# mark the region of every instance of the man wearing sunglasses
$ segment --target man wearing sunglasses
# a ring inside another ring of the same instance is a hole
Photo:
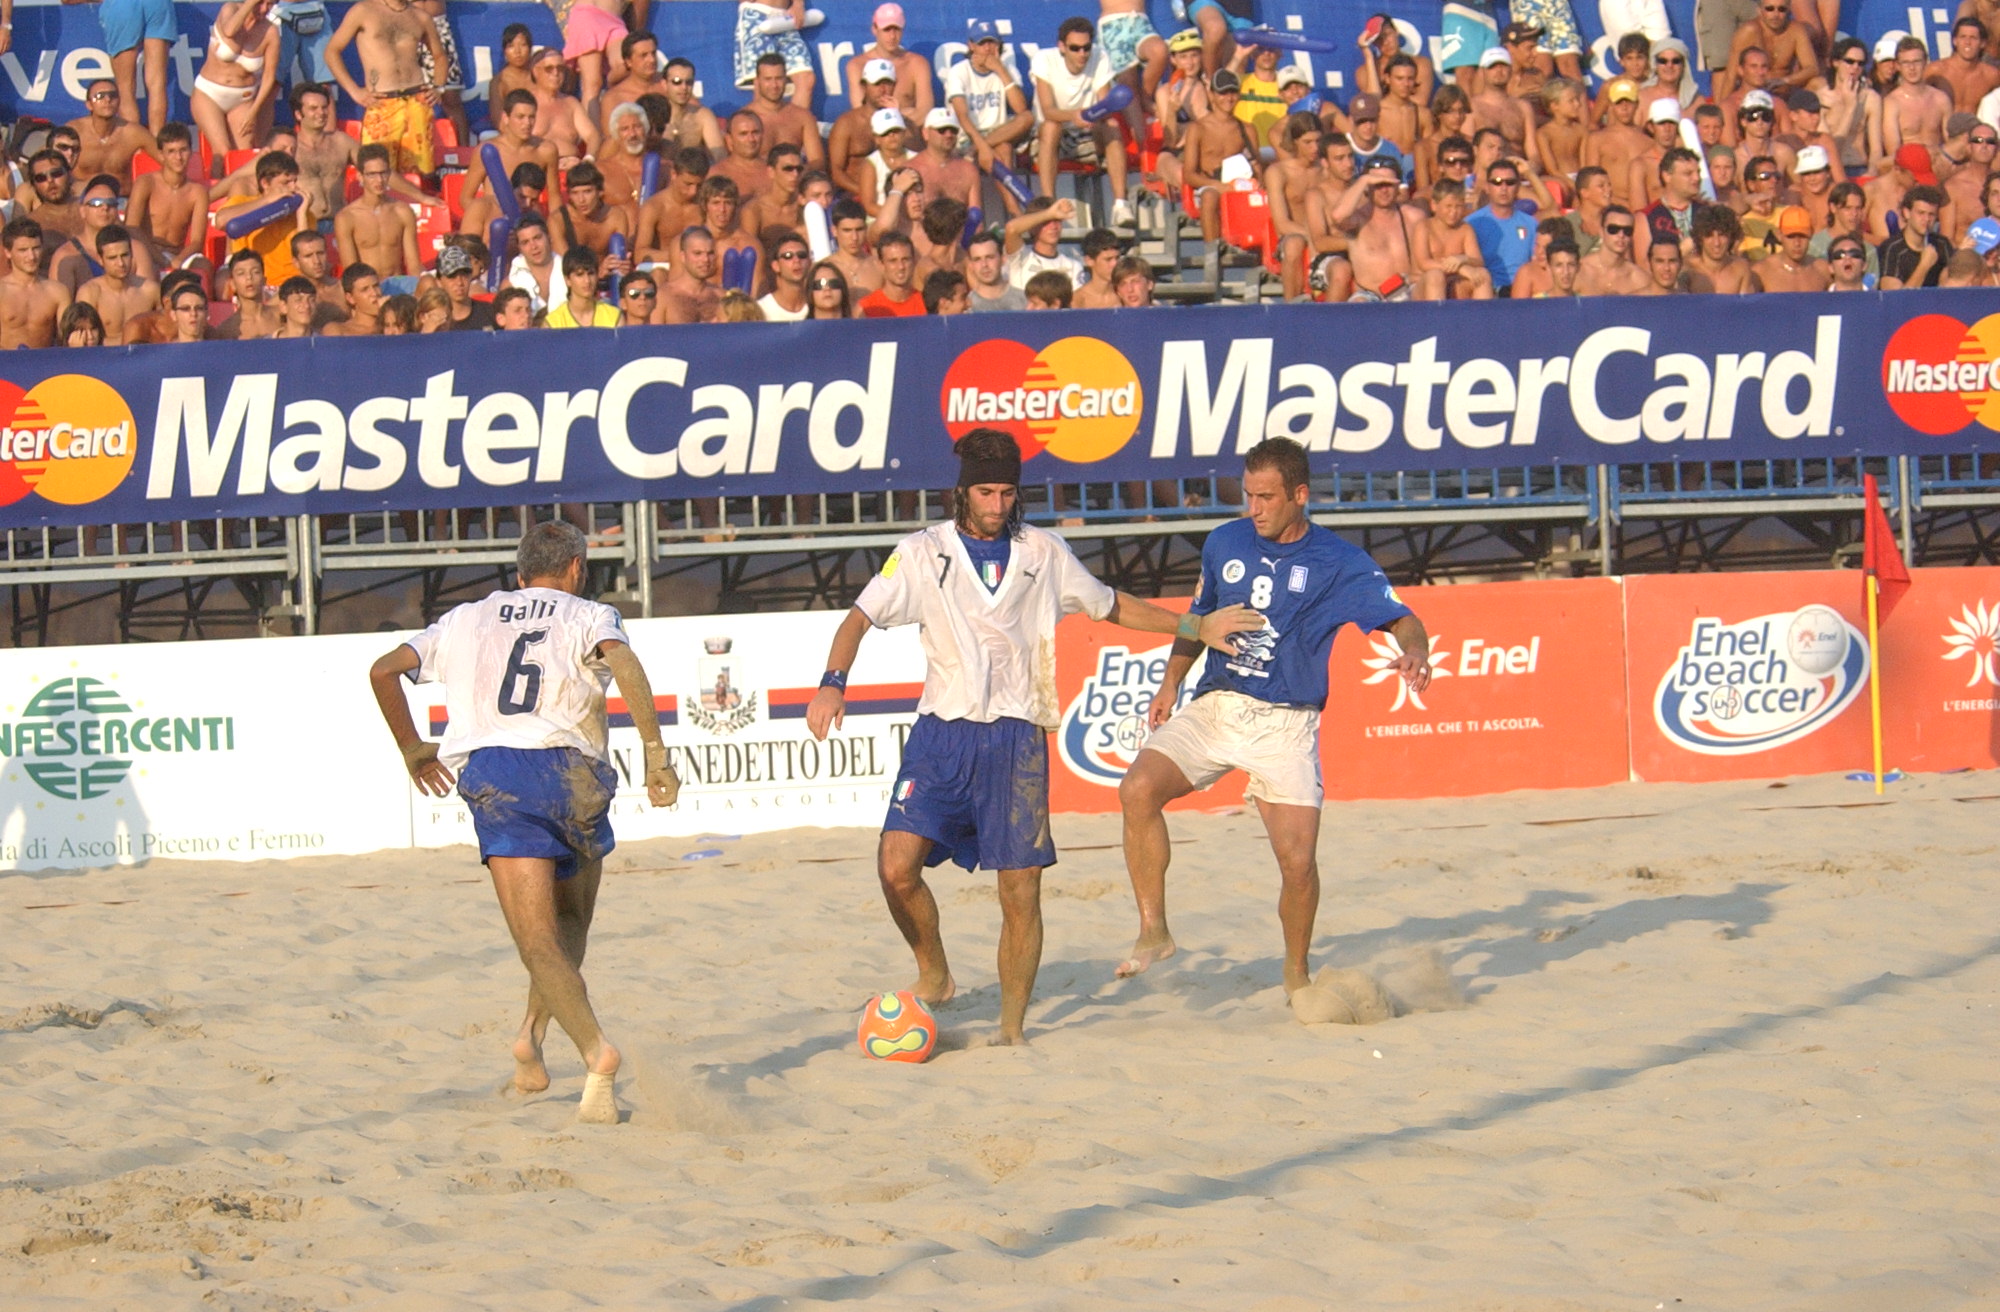
[[[87,114],[68,123],[79,135],[80,153],[74,168],[81,177],[107,173],[116,179],[121,193],[129,192],[132,185],[132,163],[134,156],[142,151],[155,160],[159,159],[158,145],[152,133],[140,124],[120,117],[118,111],[120,103],[117,84],[112,79],[100,79],[89,84],[86,93]]]
[[[1771,111],[1774,132],[1786,130],[1789,126],[1787,112],[1780,102],[1789,92],[1789,87],[1771,78],[1770,57],[1761,47],[1751,46],[1742,52],[1733,68],[1736,75],[1734,88],[1717,102],[1724,116],[1723,141],[1734,146],[1740,142],[1740,111],[1756,97],[1763,107]]]
[[[1836,239],[1830,246],[1827,263],[1830,279],[1827,290],[1836,292],[1874,290],[1877,278],[1867,272],[1866,259],[1872,253],[1866,245],[1857,238],[1849,236]]]
[[[1740,67],[1740,56],[1749,49],[1760,49],[1767,57],[1766,73],[1769,79],[1787,89],[1802,89],[1819,75],[1819,63],[1809,28],[1793,22],[1790,0],[1759,0],[1757,16],[1742,24],[1733,36],[1729,54],[1730,65]],[[1765,81],[1753,84],[1777,91]]]
[[[24,168],[33,192],[33,214],[40,228],[47,255],[65,240],[79,236],[84,228],[81,209],[75,189],[75,174],[67,158],[55,149],[44,149],[29,157]]]
[[[923,150],[908,161],[922,180],[927,203],[942,198],[958,199],[970,208],[979,206],[981,185],[979,167],[968,157],[958,152],[962,128],[952,107],[941,105],[931,110],[922,123]]]
[[[1963,246],[1968,225],[1984,213],[1983,198],[1989,180],[1996,171],[1996,160],[2000,160],[2000,130],[1974,119],[1968,127],[1963,122],[1968,116],[1954,114],[1952,126],[1963,127],[1962,135],[1947,142],[1946,158],[1956,157],[1954,170],[1943,179],[1943,188],[1950,203],[1947,210],[1952,219],[1944,234],[1955,246]]]
[[[1919,143],[1935,151],[1943,145],[1945,123],[1952,111],[1952,97],[1928,82],[1929,62],[1924,40],[1913,36],[1900,39],[1896,46],[1895,65],[1898,84],[1883,96],[1883,149],[1892,155],[1907,143]]]
[[[920,121],[936,103],[932,68],[928,60],[903,45],[902,40],[906,26],[905,12],[899,3],[882,3],[873,12],[871,26],[875,41],[846,61],[844,78],[850,104],[861,104],[865,98],[862,89],[870,62],[878,60],[886,62],[892,70],[894,94],[888,102],[901,110],[907,120]]]
[[[1060,162],[1067,160],[1104,164],[1112,191],[1112,227],[1129,226],[1134,218],[1127,198],[1127,158],[1123,138],[1110,118],[1093,124],[1083,119],[1083,113],[1103,97],[1116,77],[1109,60],[1096,48],[1095,29],[1085,17],[1069,17],[1059,26],[1055,48],[1038,51],[1030,65],[1037,119],[1037,164],[1042,195],[1054,197]]]
[[[1622,205],[1614,204],[1606,207],[1601,221],[1602,239],[1597,249],[1583,258],[1579,269],[1578,290],[1581,295],[1629,295],[1639,293],[1649,282],[1647,273],[1634,262],[1632,256],[1636,226],[1634,214]]]

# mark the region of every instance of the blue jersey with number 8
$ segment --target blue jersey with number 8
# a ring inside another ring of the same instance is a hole
[[[1309,524],[1303,537],[1290,543],[1273,543],[1257,534],[1254,522],[1244,517],[1212,531],[1203,547],[1200,587],[1190,609],[1198,615],[1236,604],[1248,605],[1266,616],[1266,629],[1237,635],[1234,657],[1209,649],[1195,696],[1219,690],[1235,691],[1277,705],[1323,709],[1328,695],[1328,656],[1340,626],[1351,621],[1366,632],[1380,629],[1411,613],[1368,554],[1322,526]]]

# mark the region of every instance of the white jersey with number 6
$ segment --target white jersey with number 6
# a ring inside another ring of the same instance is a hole
[[[608,761],[605,692],[611,674],[595,651],[606,640],[630,643],[615,608],[554,589],[536,587],[496,593],[453,609],[407,643],[420,659],[412,683],[444,683],[449,724],[439,757],[451,770],[461,770],[472,751],[485,747],[542,748],[572,747],[599,761]]]

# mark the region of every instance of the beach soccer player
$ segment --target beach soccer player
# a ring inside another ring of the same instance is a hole
[[[1019,445],[1010,434],[982,427],[959,438],[954,519],[903,538],[839,627],[807,723],[821,740],[844,718],[844,687],[866,630],[918,624],[928,665],[916,721],[907,740],[878,849],[878,874],[892,917],[913,951],[919,969],[915,994],[934,1006],[953,997],[955,986],[941,938],[938,907],[922,871],[945,862],[997,871],[1002,920],[998,957],[1001,1043],[1019,1044],[1041,952],[1040,877],[1056,856],[1049,829],[1047,735],[1061,720],[1052,657],[1057,621],[1074,611],[1144,632],[1175,634],[1232,653],[1231,637],[1264,623],[1253,610],[1236,605],[1188,619],[1113,589],[1088,573],[1060,536],[1023,523]]]
[[[1288,438],[1268,438],[1246,452],[1243,488],[1247,515],[1212,531],[1203,546],[1200,580],[1190,614],[1246,604],[1266,617],[1268,626],[1239,640],[1237,651],[1209,658],[1190,704],[1176,713],[1181,687],[1202,647],[1176,637],[1161,687],[1148,708],[1152,732],[1120,785],[1125,857],[1140,915],[1140,931],[1131,956],[1115,970],[1119,978],[1134,975],[1175,953],[1165,914],[1165,879],[1171,848],[1162,808],[1176,798],[1210,786],[1232,769],[1243,769],[1281,871],[1279,910],[1284,942],[1283,982],[1288,996],[1309,982],[1307,959],[1319,897],[1316,849],[1323,796],[1318,747],[1318,724],[1327,699],[1329,650],[1340,627],[1350,621],[1365,631],[1387,630],[1401,647],[1393,666],[1414,691],[1426,687],[1430,678],[1427,632],[1367,554],[1307,518],[1308,469],[1305,449]]]
[[[540,1045],[552,1016],[575,1043],[588,1070],[578,1121],[609,1124],[617,1121],[614,1081],[621,1055],[601,1031],[580,973],[605,855],[614,847],[608,812],[617,781],[607,753],[606,682],[615,680],[643,744],[647,798],[655,806],[672,806],[680,788],[660,736],[653,693],[614,608],[583,598],[587,546],[581,531],[562,521],[537,524],[523,535],[517,554],[518,586],[457,607],[408,642],[377,660],[369,673],[374,693],[414,782],[425,794],[443,798],[454,785],[470,809],[479,846],[531,985],[526,1016],[514,1044],[516,1092],[537,1093],[550,1084]],[[449,726],[442,746],[421,740],[397,678],[445,684]]]

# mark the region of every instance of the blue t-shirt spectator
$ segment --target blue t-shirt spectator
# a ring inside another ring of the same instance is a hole
[[[1492,276],[1497,295],[1504,295],[1524,265],[1533,257],[1536,233],[1536,218],[1515,207],[1504,217],[1495,213],[1490,204],[1469,215],[1466,223],[1473,229],[1484,263]]]

